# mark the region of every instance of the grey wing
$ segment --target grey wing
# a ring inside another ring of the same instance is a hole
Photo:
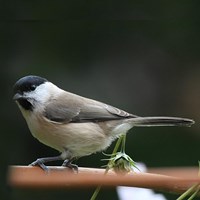
[[[87,104],[75,103],[64,103],[66,104],[57,103],[57,101],[53,102],[48,104],[44,112],[45,117],[50,120],[55,122],[64,123],[69,123],[94,122],[99,122],[111,120],[115,120],[125,118],[130,118],[137,117],[124,111],[100,102],[94,101],[88,102]]]
[[[73,121],[71,122],[89,122],[87,121],[94,122],[99,122],[111,120],[115,120],[125,118],[130,118],[134,117],[133,115],[128,113],[124,111],[102,103],[101,105],[88,105],[81,108],[79,114],[71,120]]]
[[[75,117],[79,115],[80,109],[77,107],[70,107],[54,102],[52,102],[47,105],[44,111],[44,116],[49,120],[55,122],[63,123],[67,123],[69,122]]]

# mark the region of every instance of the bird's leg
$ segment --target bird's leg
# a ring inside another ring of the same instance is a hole
[[[63,167],[67,167],[73,170],[78,173],[78,166],[74,164],[71,163],[76,159],[74,158],[71,159],[65,159],[62,165]]]
[[[30,166],[38,166],[44,170],[44,171],[48,171],[48,167],[43,163],[49,162],[61,160],[63,160],[62,153],[61,155],[52,157],[40,158],[39,158],[35,161],[30,164]]]

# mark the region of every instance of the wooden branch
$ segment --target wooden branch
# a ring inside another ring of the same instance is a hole
[[[150,168],[148,169],[148,173],[153,173],[165,175],[169,176],[185,178],[193,178],[197,177],[199,172],[199,168],[197,167],[171,167],[169,168],[163,167],[161,168]]]
[[[148,188],[166,192],[178,193],[182,193],[188,189],[191,185],[198,183],[200,184],[200,178],[194,172],[198,172],[197,168],[193,168],[193,170],[186,169],[182,170],[184,176],[180,177],[180,173],[176,176],[170,176],[169,173],[170,170],[164,169],[165,174],[168,172],[168,175],[162,175],[162,169],[158,170],[160,174],[156,174],[156,169],[152,170],[155,173],[136,173],[132,172],[125,175],[117,174],[113,171],[109,171],[108,174],[104,175],[105,169],[83,168],[80,167],[78,173],[74,173],[70,170],[66,168],[60,167],[50,167],[49,173],[45,172],[38,167],[22,166],[10,166],[8,173],[8,183],[11,187],[22,188],[55,188],[84,187],[95,187],[99,185],[104,186],[130,186],[135,187]],[[180,171],[180,167],[179,169],[173,169],[173,171]],[[192,175],[188,176],[191,171],[193,171]],[[187,174],[187,176],[184,175]]]

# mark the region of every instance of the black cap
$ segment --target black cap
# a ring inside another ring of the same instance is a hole
[[[44,78],[38,76],[28,75],[30,76],[26,76],[18,80],[15,84],[13,88],[15,94],[18,93],[23,94],[25,92],[31,91],[35,90],[36,87],[46,82],[48,82],[48,80]]]

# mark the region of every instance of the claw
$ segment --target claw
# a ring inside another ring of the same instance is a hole
[[[28,165],[31,166],[38,166],[42,169],[47,172],[49,170],[47,166],[45,165],[44,164],[41,159],[37,159],[37,160],[33,162],[30,164]]]
[[[73,161],[71,160],[65,160],[62,165],[63,167],[67,167],[77,173],[78,173],[78,165],[70,163]]]
[[[63,160],[62,156],[60,155],[58,156],[50,157],[40,158],[30,164],[30,166],[38,166],[42,169],[47,172],[49,171],[49,168],[43,163],[49,162],[61,160]]]

